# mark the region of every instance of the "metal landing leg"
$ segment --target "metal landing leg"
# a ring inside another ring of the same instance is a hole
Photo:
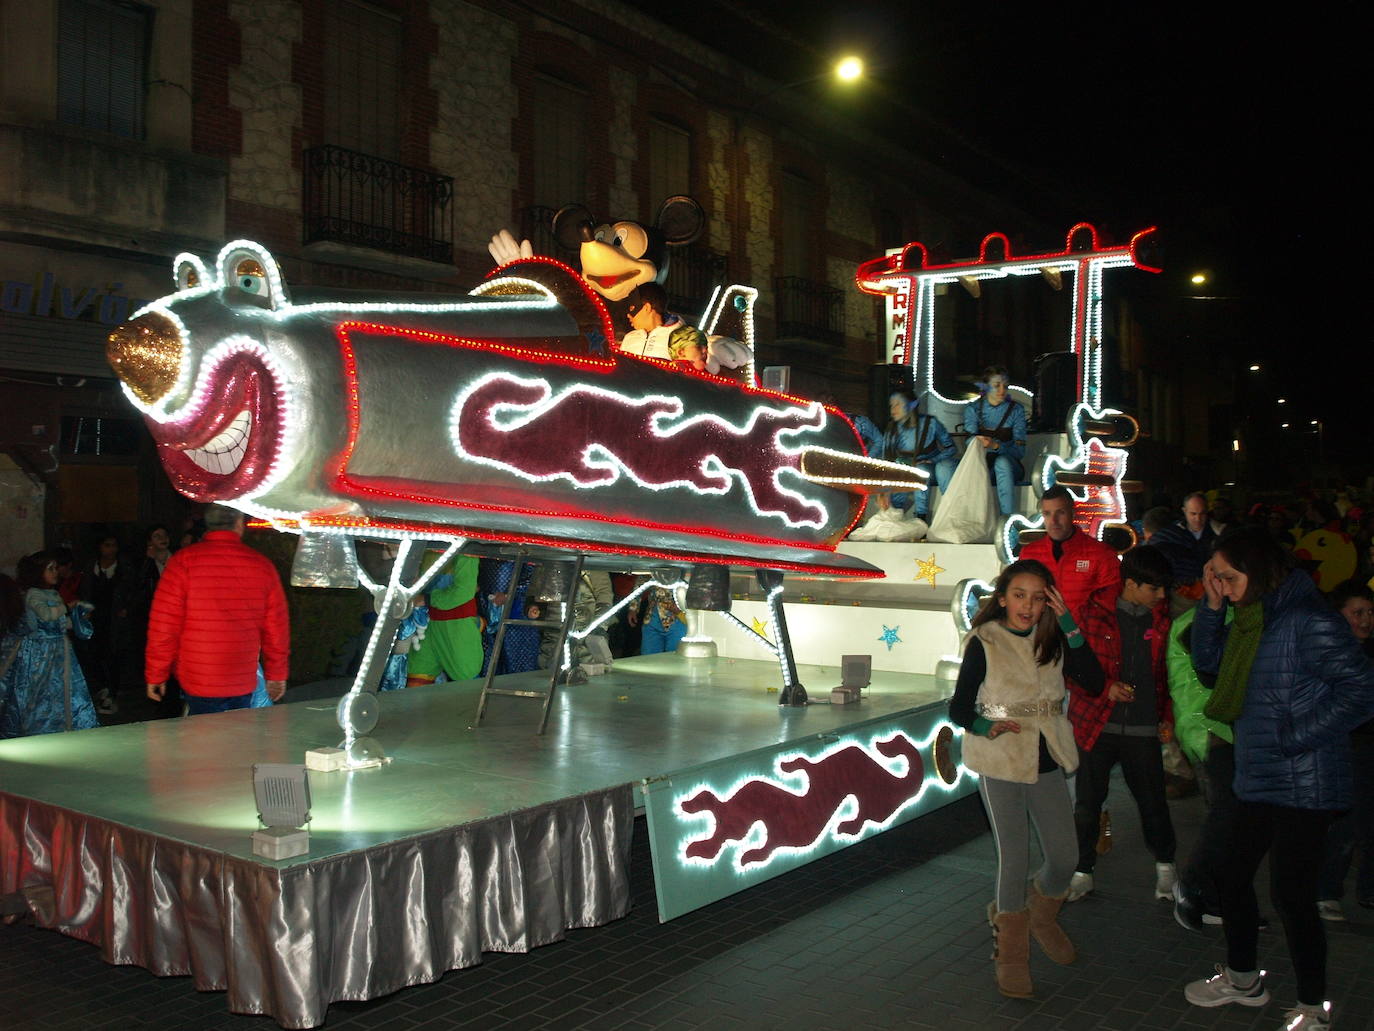
[[[442,557],[416,580],[420,562],[425,549],[424,542],[408,539],[401,541],[386,584],[377,584],[359,567],[358,580],[373,596],[378,616],[350,691],[340,699],[337,709],[337,719],[345,734],[344,748],[349,750],[358,736],[368,734],[376,726],[379,716],[377,690],[400,624],[410,613],[414,600],[462,547],[464,540],[450,541]]]
[[[784,682],[778,705],[791,706],[805,706],[808,702],[806,690],[799,680],[782,603],[783,583],[783,574],[775,570],[760,569],[756,571],[758,583],[767,593],[766,597],[777,647],[777,654]]]

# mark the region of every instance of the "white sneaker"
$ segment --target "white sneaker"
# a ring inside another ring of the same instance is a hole
[[[1317,1006],[1308,1006],[1300,1004],[1286,1013],[1280,1031],[1329,1031],[1331,1024],[1331,1005],[1329,1001]]]
[[[1318,900],[1317,905],[1318,912],[1321,919],[1332,922],[1345,922],[1346,918],[1339,900]]]
[[[1269,1001],[1270,996],[1264,985],[1263,971],[1256,974],[1252,983],[1248,985],[1239,985],[1233,979],[1233,972],[1218,963],[1215,975],[1210,978],[1189,983],[1185,988],[1185,998],[1190,1004],[1211,1008],[1234,1002],[1245,1006],[1256,1007],[1264,1005]]]
[[[1066,899],[1067,902],[1076,902],[1092,892],[1094,888],[1093,874],[1077,871],[1072,876]]]
[[[1174,887],[1177,882],[1176,868],[1174,863],[1156,863],[1156,883],[1154,891],[1155,899],[1160,900],[1172,901],[1174,897]]]

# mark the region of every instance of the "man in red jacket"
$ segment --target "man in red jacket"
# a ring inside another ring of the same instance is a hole
[[[1120,564],[1115,551],[1109,546],[1077,529],[1074,522],[1074,498],[1067,488],[1055,484],[1043,493],[1040,504],[1046,536],[1025,545],[1019,553],[1019,559],[1034,559],[1046,565],[1054,574],[1055,583],[1076,622],[1082,625],[1082,608],[1089,596],[1098,589],[1120,584]]]
[[[204,515],[207,532],[202,540],[175,553],[168,561],[159,580],[149,619],[145,665],[148,698],[160,702],[173,670],[182,686],[190,715],[248,707],[255,689],[260,655],[269,696],[274,702],[284,695],[289,653],[289,625],[285,596],[278,573],[267,557],[243,544],[244,514],[215,504]]]
[[[1173,719],[1164,658],[1170,625],[1166,596],[1172,579],[1171,563],[1159,549],[1145,545],[1126,552],[1121,562],[1122,583],[1097,589],[1085,603],[1079,625],[1102,668],[1109,688],[1097,696],[1087,696],[1070,680],[1069,716],[1078,749],[1075,819],[1080,854],[1067,899],[1073,902],[1092,890],[1101,809],[1106,799],[1113,767],[1118,764],[1139,810],[1143,835],[1156,860],[1155,898],[1171,900],[1176,877],[1174,864],[1176,840],[1167,803],[1160,740],[1172,732]]]

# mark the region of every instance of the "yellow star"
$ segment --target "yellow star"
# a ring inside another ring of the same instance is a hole
[[[757,618],[752,618],[752,628],[755,633],[767,639],[768,637],[768,627],[765,622]]]
[[[937,564],[934,552],[928,560],[916,559],[918,569],[914,578],[915,581],[927,580],[933,589],[936,585],[936,575],[947,570]]]

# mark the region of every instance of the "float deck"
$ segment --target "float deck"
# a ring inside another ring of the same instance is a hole
[[[799,673],[818,705],[783,709],[776,705],[779,670],[774,661],[665,655],[620,660],[607,675],[559,691],[545,736],[537,736],[539,701],[495,696],[481,728],[471,729],[481,683],[444,684],[385,694],[374,738],[392,761],[380,769],[311,774],[310,853],[271,862],[254,856],[249,836],[257,826],[250,771],[253,762],[302,762],[306,749],[339,743],[333,699],[0,742],[0,895],[20,893],[40,924],[96,944],[109,963],[140,965],[160,975],[191,975],[200,990],[226,990],[231,1011],[269,1015],[288,1028],[321,1024],[331,1001],[373,998],[478,962],[483,950],[521,951],[562,938],[567,928],[608,923],[628,911],[627,851],[641,784],[735,756],[838,737],[848,728],[942,706],[947,687],[926,676],[876,671],[862,701],[843,707],[824,703],[840,676],[834,668],[801,665]],[[538,687],[543,673],[500,678],[504,687]]]

